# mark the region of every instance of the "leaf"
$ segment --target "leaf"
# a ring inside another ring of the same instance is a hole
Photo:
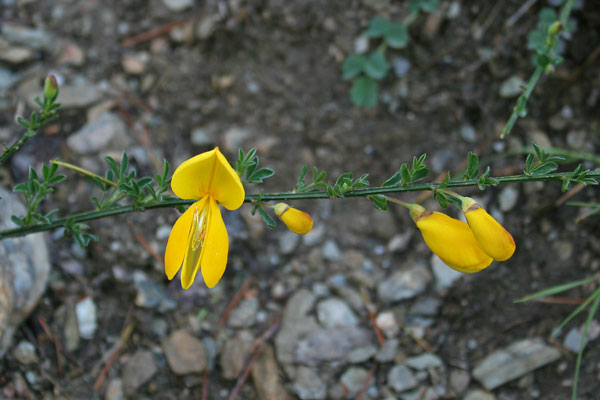
[[[411,182],[415,182],[420,180],[424,178],[429,175],[429,169],[425,167],[421,167],[421,168],[412,172],[412,177]]]
[[[400,171],[398,171],[391,177],[382,184],[383,187],[392,187],[398,185],[401,181],[401,176]]]
[[[479,160],[477,155],[471,152],[469,152],[468,157],[468,162],[466,171],[464,176],[465,180],[468,180],[476,178],[478,174],[478,168]]]
[[[352,54],[346,58],[342,66],[342,80],[348,80],[353,78],[362,72],[368,60],[364,55]]]
[[[13,215],[12,217],[11,215],[11,221],[17,225],[17,226],[21,227],[25,225],[25,221],[23,219]]]
[[[48,180],[48,184],[57,184],[65,180],[66,178],[66,176],[62,174],[58,174],[58,175],[53,176]]]
[[[364,72],[370,77],[377,80],[380,80],[386,76],[389,70],[390,66],[386,60],[384,51],[376,51],[370,55],[364,67]]]
[[[262,207],[258,207],[258,211],[263,220],[268,227],[272,229],[276,226],[276,222],[275,221]]]
[[[307,170],[307,166],[305,165],[304,165],[301,170],[298,178],[297,185],[298,186],[304,184],[304,181]]]
[[[412,12],[419,10],[430,13],[436,10],[438,1],[436,0],[411,0],[409,9],[411,13]]]
[[[26,194],[30,193],[28,185],[25,183],[19,183],[13,188],[13,192],[18,192]]]
[[[382,37],[389,29],[391,24],[389,20],[385,18],[381,17],[374,17],[370,22],[369,27],[361,35],[368,38],[375,38]]]
[[[120,176],[125,176],[129,165],[129,162],[127,154],[124,152],[123,152],[121,160],[120,172]]]
[[[385,41],[391,48],[398,49],[406,47],[409,37],[407,29],[405,25],[401,23],[393,23],[390,28],[385,35]]]
[[[540,165],[533,170],[532,173],[534,175],[545,175],[557,169],[558,165],[557,164],[553,162],[548,162],[550,163],[545,163]]]
[[[275,172],[272,169],[268,168],[262,168],[252,174],[253,175],[249,178],[249,182],[254,183],[262,183],[264,179],[268,178],[274,175]]]
[[[350,93],[351,99],[353,103],[356,107],[366,107],[370,108],[374,107],[377,103],[378,91],[377,82],[371,78],[367,76],[359,76],[354,82]]]
[[[371,195],[373,196],[368,196],[368,199],[371,200],[374,206],[377,210],[381,210],[383,211],[387,210],[387,197],[383,195]]]
[[[534,155],[531,153],[527,156],[525,164],[525,168],[524,172],[527,174],[529,174],[531,173],[531,169],[534,158]]]

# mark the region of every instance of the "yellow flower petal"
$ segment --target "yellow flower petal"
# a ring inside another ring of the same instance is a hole
[[[416,218],[416,224],[429,248],[445,263],[454,269],[464,273],[473,273],[481,270],[490,265],[493,259],[484,252],[480,247],[468,224],[438,212],[429,213],[429,211],[421,214],[420,218]]]
[[[511,234],[484,209],[473,200],[466,197],[463,201],[463,210],[469,226],[480,246],[489,256],[496,260],[502,261],[509,259],[513,254],[516,248],[515,242]]]
[[[292,207],[284,203],[279,203],[274,206],[275,215],[293,232],[302,235],[310,232],[313,226],[313,221],[310,215],[305,212]]]
[[[178,218],[173,227],[168,240],[165,255],[165,271],[168,278],[170,280],[175,276],[181,267],[187,249],[188,237],[194,214],[194,209],[197,208],[201,209],[206,201],[206,198],[195,203],[191,206]]]
[[[179,197],[183,199],[199,199],[207,195],[209,195],[226,208],[232,210],[239,208],[243,203],[245,196],[245,191],[238,175],[217,147],[215,149],[198,155],[182,163],[174,172],[171,185],[173,192]]]
[[[225,270],[227,262],[229,242],[227,230],[221,215],[221,212],[217,203],[211,200],[208,205],[209,207],[209,215],[207,235],[205,240],[203,253],[201,257],[202,273],[205,283],[210,288],[214,287],[220,280]]]

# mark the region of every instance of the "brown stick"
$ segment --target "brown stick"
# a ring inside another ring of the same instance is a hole
[[[218,325],[221,327],[223,327],[229,315],[235,307],[240,301],[252,282],[252,277],[248,277],[234,296],[228,305],[223,315],[219,320]]]
[[[190,22],[190,20],[186,19],[185,20],[181,20],[170,23],[158,28],[153,29],[149,31],[124,39],[121,43],[122,47],[127,47],[135,45],[152,39],[167,33],[173,29],[180,26],[184,25]]]
[[[378,364],[374,364],[371,368],[367,377],[361,388],[361,389],[355,398],[355,400],[362,400],[362,397],[368,388],[373,378],[377,365]]]
[[[56,352],[57,362],[57,367],[59,374],[62,374],[62,347],[60,343],[56,337],[51,332],[44,318],[40,316],[37,319],[45,333],[54,344]]]
[[[95,382],[93,388],[94,391],[98,391],[102,385],[110,369],[114,363],[117,359],[119,354],[125,346],[130,337],[133,332],[134,328],[134,323],[129,323],[123,330],[121,333],[120,340],[119,344],[118,344],[104,366]]]

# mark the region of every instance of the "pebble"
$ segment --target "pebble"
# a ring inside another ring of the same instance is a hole
[[[258,400],[292,400],[292,396],[290,396],[283,384],[281,377],[281,372],[275,358],[273,347],[267,345],[252,367],[251,371],[257,394]]]
[[[125,395],[123,391],[123,383],[121,379],[115,378],[116,379],[111,379],[108,383],[105,395],[105,400],[125,400]]]
[[[26,26],[13,23],[8,23],[4,22],[1,26],[2,38],[3,39],[12,44],[17,44],[25,46],[32,49],[37,49],[52,50],[54,43],[54,39],[52,35],[45,31],[39,29],[35,29],[27,27]]]
[[[424,291],[431,280],[431,275],[428,270],[422,265],[417,265],[407,270],[402,270],[394,272],[389,278],[381,282],[377,288],[378,297],[385,302],[394,302],[415,297]]]
[[[586,130],[573,130],[568,132],[566,139],[567,143],[570,148],[583,151],[588,150],[593,150],[593,145],[591,149],[587,148],[590,145],[591,141],[588,137]]]
[[[331,261],[338,261],[341,257],[341,253],[338,246],[334,240],[332,239],[328,239],[323,246],[323,256],[326,260]]]
[[[435,152],[431,160],[431,166],[434,171],[440,172],[446,169],[453,159],[455,155],[455,151],[450,148],[445,148]]]
[[[499,206],[500,210],[504,212],[510,211],[514,208],[517,203],[519,194],[518,190],[513,184],[502,189],[498,196]]]
[[[488,392],[478,389],[473,389],[468,392],[463,399],[464,400],[495,400],[496,398],[494,395]]]
[[[209,38],[215,32],[216,26],[217,21],[215,17],[211,15],[207,16],[201,17],[196,26],[196,37],[200,40],[205,40]]]
[[[124,55],[121,61],[122,66],[125,72],[132,75],[140,75],[144,73],[150,58],[148,53],[144,52],[138,52],[140,53],[128,54]]]
[[[400,331],[400,327],[393,311],[385,311],[378,314],[376,318],[376,323],[378,327],[382,330],[386,337],[393,337],[397,336]]]
[[[124,366],[122,378],[123,382],[123,387],[127,395],[132,395],[143,385],[151,379],[158,370],[153,354],[147,350],[138,350],[127,361]]]
[[[522,78],[516,75],[513,75],[502,82],[499,92],[500,96],[504,98],[512,98],[520,95],[523,91],[524,86],[527,84]]]
[[[194,4],[194,0],[162,0],[163,4],[170,10],[168,11],[177,12],[183,11],[185,10],[192,7]]]
[[[66,349],[70,352],[74,352],[79,346],[81,337],[79,331],[79,326],[78,319],[74,303],[70,301],[65,304],[65,321],[63,329],[64,337],[64,344]]]
[[[325,328],[329,328],[349,326],[355,326],[358,324],[359,320],[352,310],[350,308],[346,302],[338,298],[330,298],[317,303],[317,316],[318,320]]]
[[[75,79],[72,84],[64,85],[60,86],[59,94],[57,100],[61,105],[61,109],[74,109],[87,108],[102,99],[103,94],[98,86],[84,79]],[[28,97],[28,101],[30,105],[35,104],[33,99],[41,93],[41,88],[37,88],[35,92]]]
[[[414,375],[406,365],[400,364],[395,366],[388,372],[388,385],[392,387],[398,393],[406,391],[415,387],[418,385],[418,381]]]
[[[359,347],[354,349],[349,352],[346,359],[349,363],[356,364],[365,362],[373,357],[377,354],[378,350],[376,346],[370,344],[363,347]]]
[[[0,90],[5,90],[11,88],[19,79],[18,75],[13,73],[9,70],[5,68],[0,66]],[[4,139],[0,137],[0,139],[4,140]]]
[[[18,361],[22,364],[34,364],[38,362],[37,356],[36,354],[35,347],[30,341],[23,340],[14,348],[13,354]]]
[[[436,285],[436,290],[441,293],[443,293],[452,286],[455,281],[464,276],[464,274],[451,268],[447,265],[437,256],[434,253],[431,257],[431,264],[433,273],[435,277]]]
[[[430,387],[422,387],[414,391],[406,393],[400,395],[401,400],[436,400],[440,399],[440,395],[438,395],[434,389]]]
[[[249,353],[252,343],[254,339],[251,333],[247,331],[240,331],[233,337],[226,340],[223,346],[220,357],[220,363],[222,371],[222,376],[226,379],[237,379],[245,366],[246,359]]]
[[[280,253],[286,255],[292,254],[300,242],[300,235],[288,230],[280,235],[278,240]]]
[[[461,3],[458,1],[453,1],[449,6],[446,13],[446,18],[451,19],[453,19],[457,18],[460,14],[461,10]]]
[[[291,296],[284,307],[281,328],[275,338],[278,359],[282,363],[294,363],[295,351],[300,338],[319,327],[315,317],[307,315],[313,307],[316,298],[311,292],[305,289],[300,289]]]
[[[212,132],[205,128],[198,127],[193,129],[190,135],[190,140],[193,145],[198,146],[207,146],[211,145],[215,142],[215,138]]]
[[[33,58],[33,53],[30,49],[23,47],[6,47],[0,46],[0,60],[9,64],[16,65],[29,61]]]
[[[396,77],[401,78],[407,75],[411,67],[411,61],[406,58],[401,56],[397,56],[392,59],[392,64],[394,72],[396,76]]]
[[[203,372],[206,368],[207,364],[206,352],[201,341],[184,329],[181,329],[174,332],[167,338],[162,341],[162,346],[169,365],[175,374],[180,375]]]
[[[453,369],[449,375],[449,384],[450,388],[455,394],[459,394],[465,391],[469,385],[470,379],[470,374],[466,371],[458,369]]]
[[[354,398],[360,391],[369,377],[369,371],[363,368],[357,367],[351,367],[343,373],[340,380],[342,385],[347,391],[346,398]]]
[[[304,245],[308,247],[313,246],[321,242],[325,233],[325,229],[324,225],[318,225],[313,228],[310,232],[302,236],[302,240]]]
[[[410,313],[413,314],[427,316],[436,316],[438,312],[440,305],[440,300],[436,298],[432,297],[424,297],[416,300],[416,302],[412,305],[410,309]]]
[[[226,151],[233,154],[237,153],[239,148],[242,148],[247,139],[250,139],[251,133],[248,129],[240,127],[234,126],[227,130],[223,135],[223,146]]]
[[[411,239],[414,233],[414,230],[408,230],[403,233],[394,235],[389,241],[387,246],[387,250],[392,253],[397,252],[401,252],[405,251],[408,247]]]
[[[443,362],[437,355],[430,353],[424,353],[417,356],[408,358],[403,363],[414,369],[420,370],[424,370],[430,368],[438,368],[443,366]]]
[[[477,141],[477,134],[475,129],[472,125],[467,123],[463,123],[460,127],[459,129],[460,135],[465,141],[469,143],[473,143]]]
[[[255,324],[257,312],[259,308],[259,301],[257,297],[252,297],[242,301],[231,313],[228,319],[228,326],[235,328],[245,328],[250,327]]]
[[[149,280],[144,280],[135,284],[137,292],[135,300],[135,304],[140,307],[152,309],[155,309],[162,313],[177,308],[177,303],[172,298],[164,286],[160,283]]]
[[[97,328],[97,320],[96,313],[97,309],[96,305],[91,297],[88,297],[78,302],[75,306],[75,310],[77,317],[79,334],[81,338],[86,339],[92,339],[94,335]]]
[[[379,350],[377,354],[375,355],[375,359],[379,362],[390,362],[394,360],[397,356],[399,351],[399,339],[387,339],[384,344]]]
[[[357,54],[363,54],[367,52],[369,48],[369,39],[363,36],[359,36],[355,39],[354,44],[354,52]]]
[[[475,378],[481,382],[486,389],[491,390],[502,385],[507,382],[520,377],[536,369],[559,359],[561,355],[557,349],[547,345],[539,338],[525,339],[515,342],[504,348],[495,351],[489,355],[483,360],[477,364],[472,373]]]
[[[359,327],[337,327],[335,328],[326,328],[316,329],[309,332],[301,339],[297,343],[295,350],[295,360],[299,363],[309,365],[314,365],[324,361],[344,361],[348,353],[354,348],[366,346],[371,343],[371,331],[365,328]]]
[[[325,399],[327,395],[327,387],[313,368],[301,366],[297,368],[292,386],[293,389],[300,399],[307,400],[318,400]]]
[[[70,149],[81,154],[92,154],[104,150],[108,147],[119,148],[126,148],[128,131],[127,127],[120,117],[111,112],[104,112],[97,120],[87,123],[79,130],[68,137],[67,144]]]
[[[68,41],[63,41],[60,46],[59,53],[57,57],[57,64],[61,65],[65,64],[75,66],[82,66],[85,61],[85,54],[81,47],[72,42]]]
[[[568,333],[565,338],[563,343],[565,347],[573,352],[578,353],[580,347],[583,330],[583,326],[579,328],[572,328]],[[597,339],[600,334],[600,324],[594,320],[592,320],[589,328],[586,343],[593,340]]]
[[[387,239],[393,236],[398,230],[393,217],[392,213],[386,212],[382,212],[374,209],[371,219],[371,223],[373,228],[374,235],[383,239]]]

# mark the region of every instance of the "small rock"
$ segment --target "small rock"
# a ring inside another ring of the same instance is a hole
[[[284,233],[279,236],[279,249],[281,254],[286,255],[293,253],[300,241],[300,235],[288,230],[287,229]]]
[[[565,347],[573,352],[578,353],[580,347],[583,330],[583,326],[579,328],[572,328],[566,336],[564,342]],[[593,340],[597,339],[600,335],[600,325],[596,320],[592,320],[589,327],[586,343]]]
[[[499,93],[501,97],[506,98],[512,98],[518,96],[523,92],[523,88],[528,84],[519,76],[514,75],[503,81],[500,87]]]
[[[194,0],[162,0],[163,4],[170,10],[168,11],[177,12],[183,11],[185,10],[192,7],[194,4]]]
[[[536,369],[559,359],[561,356],[560,352],[554,348],[547,345],[539,338],[533,339],[526,339],[515,342],[505,348],[496,351],[489,355],[476,366],[472,372],[473,376],[481,382],[486,389],[492,390],[507,382],[524,375]]]
[[[382,346],[375,357],[376,361],[381,362],[390,362],[394,360],[398,354],[399,350],[399,341],[396,339],[389,339],[385,341],[383,348]]]
[[[340,299],[336,298],[329,298],[318,303],[317,308],[317,317],[319,321],[324,327],[328,328],[350,326],[356,326],[359,321],[354,313],[347,304],[347,303]]]
[[[85,54],[81,47],[72,42],[68,41],[64,41],[60,46],[59,53],[57,57],[57,63],[60,65],[66,64],[76,66],[82,66],[85,61]]]
[[[18,75],[13,73],[9,70],[0,66],[0,90],[5,90],[11,88],[19,79]],[[6,140],[1,134],[0,136],[0,140]]]
[[[446,18],[450,19],[454,19],[456,18],[460,15],[461,9],[461,2],[459,1],[453,1],[449,6],[447,11],[446,14]]]
[[[363,54],[367,52],[369,47],[369,39],[363,36],[359,36],[355,39],[354,44],[354,52],[357,54]]]
[[[254,337],[247,331],[241,331],[235,336],[225,341],[220,358],[220,363],[222,370],[222,374],[225,379],[237,379],[245,366],[246,359],[249,353]]]
[[[355,349],[350,351],[345,359],[350,363],[355,364],[362,363],[374,357],[377,353],[377,347],[371,344],[363,347],[359,347]]]
[[[530,141],[535,142],[538,146],[543,147],[548,147],[552,146],[552,142],[549,137],[546,133],[540,130],[535,130],[529,134]]]
[[[21,363],[26,365],[29,364],[34,364],[38,362],[35,350],[35,346],[30,342],[23,339],[16,347],[13,352],[13,354],[17,360]]]
[[[327,394],[327,386],[321,379],[314,369],[302,366],[297,368],[294,380],[292,385],[293,389],[300,399],[307,400],[318,400],[325,399]]]
[[[438,299],[431,297],[426,297],[418,299],[410,308],[410,313],[413,314],[427,316],[436,316],[438,312],[440,306],[440,302]]]
[[[421,265],[417,265],[407,270],[403,270],[393,273],[390,277],[379,284],[377,288],[377,292],[380,299],[385,302],[393,302],[411,298],[416,296],[424,291],[431,279],[431,275],[426,267]]]
[[[378,314],[376,318],[376,323],[378,327],[382,330],[387,337],[396,337],[400,331],[400,327],[393,311],[385,311]]]
[[[587,148],[591,142],[586,131],[584,130],[573,130],[568,132],[566,139],[568,146],[574,149],[584,151],[589,149]]]
[[[97,311],[96,305],[91,297],[88,297],[78,302],[75,306],[75,311],[77,316],[78,326],[79,333],[81,338],[86,339],[92,339],[94,335],[97,328],[96,309]]]
[[[223,136],[223,146],[226,151],[230,153],[237,153],[238,149],[242,147],[246,140],[250,138],[251,132],[247,129],[240,127],[232,127],[225,132]]]
[[[283,385],[281,378],[281,372],[276,361],[273,348],[268,344],[251,368],[251,372],[258,396],[258,400],[293,400]]]
[[[181,329],[174,332],[167,338],[163,340],[162,347],[170,367],[176,375],[181,375],[203,372],[205,370],[207,363],[206,353],[202,342],[185,330]]]
[[[323,256],[326,260],[331,261],[338,261],[341,257],[341,253],[335,241],[331,239],[328,239],[323,246]]]
[[[374,234],[380,238],[387,239],[394,235],[398,230],[394,221],[392,213],[387,212],[383,212],[375,210],[371,218],[371,223],[373,230]]]
[[[252,326],[256,321],[256,316],[259,306],[259,301],[257,297],[252,297],[242,301],[231,313],[228,319],[228,326],[235,328],[246,328]]]
[[[200,40],[205,40],[209,38],[214,32],[216,28],[216,19],[212,16],[206,16],[201,18],[198,22],[196,28],[196,37]]]
[[[463,399],[464,400],[494,400],[497,398],[492,394],[487,392],[479,389],[473,389],[468,392]]]
[[[1,28],[2,34],[2,38],[8,42],[14,44],[19,44],[32,49],[37,49],[52,50],[54,43],[54,38],[50,33],[39,29],[30,28],[23,25],[12,23],[3,22]]]
[[[344,360],[350,350],[355,348],[367,345],[371,343],[371,332],[365,328],[355,327],[336,327],[338,328],[318,329],[311,331],[302,339],[298,341],[295,351],[295,360],[299,363],[309,365],[314,365],[322,361]]]
[[[302,236],[303,244],[308,247],[313,246],[321,242],[325,233],[325,228],[322,224],[315,227],[308,233]]]
[[[33,58],[33,53],[30,49],[23,47],[13,46],[15,47],[3,47],[0,42],[0,60],[9,64],[16,65],[29,61]]]
[[[111,112],[104,112],[97,120],[90,122],[83,126],[80,130],[69,136],[67,140],[67,144],[69,148],[81,154],[92,154],[105,149],[109,146],[120,149],[125,148],[128,141],[127,134],[127,127],[120,117]]]
[[[392,387],[398,393],[406,391],[415,387],[418,385],[418,381],[408,367],[402,364],[394,366],[388,373],[388,385]]]
[[[443,362],[437,355],[430,353],[424,353],[417,356],[408,358],[404,362],[404,364],[414,369],[421,370],[432,368],[438,368],[443,366]]]
[[[227,74],[223,75],[216,75],[212,76],[211,80],[212,88],[216,91],[220,91],[218,92],[224,91],[228,89],[233,86],[236,80],[236,76],[231,74]]]
[[[460,127],[459,131],[462,138],[469,143],[473,143],[477,141],[477,134],[475,129],[472,125],[467,123],[463,123]]]
[[[130,54],[124,55],[121,61],[121,63],[125,72],[132,75],[140,75],[144,73],[146,69],[146,66],[149,60],[149,55],[145,52],[139,52],[141,53]]]
[[[439,257],[434,254],[431,258],[431,264],[433,272],[436,282],[436,290],[442,293],[452,286],[453,282],[464,276],[464,274],[451,268],[442,261]]]
[[[445,148],[435,152],[431,160],[431,166],[433,170],[439,172],[445,170],[450,163],[453,159],[455,155],[455,151],[450,148]]]
[[[158,370],[152,352],[145,350],[139,350],[125,363],[122,377],[123,381],[123,385],[126,394],[131,395],[136,392],[139,388],[151,379]]]
[[[470,380],[470,374],[466,371],[458,369],[454,369],[450,372],[449,379],[449,385],[454,394],[459,394],[466,390],[469,384]]]
[[[81,337],[79,331],[79,326],[78,319],[74,303],[70,301],[66,303],[66,308],[65,321],[63,330],[64,336],[64,344],[66,349],[70,352],[74,352],[79,346]]]
[[[175,309],[178,304],[172,299],[167,290],[162,284],[149,280],[143,280],[135,284],[137,292],[135,303],[137,306],[151,309],[156,309],[160,312],[164,312]]]
[[[512,210],[517,203],[519,193],[517,188],[513,186],[507,186],[503,189],[502,189],[498,196],[499,203],[499,207],[501,211],[506,212]]]
[[[123,390],[123,383],[121,379],[111,379],[108,383],[105,395],[105,400],[125,400],[125,396]]]
[[[411,67],[410,59],[409,61],[406,57],[398,56],[397,56],[392,59],[392,64],[394,71],[395,75],[399,78],[401,78],[405,76],[409,71]]]
[[[401,400],[436,400],[440,399],[440,395],[431,387],[422,387],[418,389],[411,392],[404,393],[400,395]]]
[[[405,251],[407,249],[414,232],[414,230],[408,230],[405,232],[394,236],[389,240],[387,248],[390,253]]]
[[[369,371],[363,368],[355,367],[350,367],[341,377],[341,383],[347,391],[347,398],[354,398],[360,391],[369,377]]]
[[[60,86],[57,102],[61,104],[61,108],[66,109],[72,109],[87,108],[100,100],[103,94],[97,85],[91,83],[83,79],[78,79],[74,83]],[[39,88],[27,98],[30,105],[35,104],[34,98],[41,93],[41,88]]]
[[[206,128],[202,128],[198,127],[198,128],[193,129],[190,135],[190,140],[193,145],[200,146],[206,146],[211,145],[215,142],[215,138],[213,134],[208,130]]]

